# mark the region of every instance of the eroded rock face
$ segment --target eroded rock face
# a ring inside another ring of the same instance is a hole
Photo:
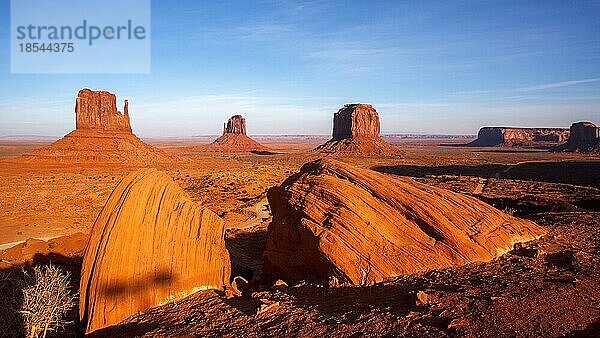
[[[369,170],[357,168],[331,159],[322,159],[304,165],[300,172],[288,178],[282,185],[269,190],[268,196],[274,219],[269,226],[265,253],[264,278],[270,280],[282,279],[290,283],[305,280],[324,283],[331,277],[357,285],[370,283],[394,276],[476,262],[488,261],[511,250],[514,243],[535,239],[545,233],[544,229],[531,222],[508,215],[475,198],[418,183],[408,178],[395,178]]]
[[[124,112],[122,113],[117,110],[116,103],[116,96],[106,91],[93,91],[87,88],[79,91],[77,95],[75,112],[76,116],[76,129],[87,129],[100,130],[121,131],[131,133],[131,129],[128,108],[128,101],[124,100]]]
[[[556,151],[587,152],[600,151],[600,127],[598,127],[594,124],[590,122],[578,122],[572,124],[570,128],[570,135],[568,140],[565,144],[553,149]]]
[[[223,135],[224,134],[239,134],[246,135],[246,120],[240,115],[235,115],[231,117],[230,117],[228,121],[224,125]]]
[[[327,153],[337,154],[358,155],[376,155],[385,156],[398,154],[398,149],[384,141],[380,137],[380,125],[378,113],[370,104],[345,104],[339,111],[334,114],[332,139],[316,148],[315,150]]]
[[[115,324],[138,312],[188,295],[199,290],[212,288],[219,289],[228,283],[230,275],[230,262],[224,241],[224,221],[211,211],[192,202],[182,189],[167,175],[154,169],[144,169],[130,174],[122,180],[112,193],[93,225],[91,236],[84,255],[80,285],[80,318],[86,333]]]
[[[569,136],[569,130],[562,128],[523,128],[501,127],[484,127],[479,130],[477,139],[469,144],[471,146],[479,146],[483,147],[488,146],[530,147],[548,147],[555,146],[566,141]]]

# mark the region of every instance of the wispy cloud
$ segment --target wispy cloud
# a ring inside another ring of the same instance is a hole
[[[517,90],[521,91],[533,91],[549,89],[565,87],[572,86],[580,84],[596,82],[600,81],[600,78],[588,78],[590,79],[574,80],[566,81],[550,83],[526,87],[522,87]]]

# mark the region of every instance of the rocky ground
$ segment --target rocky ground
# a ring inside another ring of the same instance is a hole
[[[492,262],[399,277],[376,285],[361,287],[338,286],[334,287],[306,284],[294,286],[277,286],[263,290],[259,288],[247,290],[243,296],[228,299],[219,291],[203,291],[178,302],[159,307],[134,317],[118,326],[98,332],[97,336],[122,335],[164,337],[186,335],[213,336],[319,336],[328,335],[346,337],[369,336],[453,336],[498,337],[531,336],[547,337],[568,335],[574,337],[597,336],[600,331],[600,214],[587,212],[567,213],[531,214],[528,218],[549,229],[549,234],[541,239],[531,242]]]
[[[166,336],[189,335],[212,336],[308,336],[321,335],[350,336],[542,336],[600,336],[600,207],[599,162],[597,157],[577,154],[550,154],[545,152],[411,145],[404,147],[402,158],[344,158],[346,162],[394,175],[412,176],[417,181],[475,196],[506,212],[535,221],[549,230],[548,235],[492,262],[407,276],[365,287],[302,285],[277,287],[254,285],[240,297],[228,298],[220,291],[203,291],[180,301],[149,310],[117,326],[97,333],[101,336]],[[163,148],[192,160],[191,165],[163,167],[194,200],[207,206],[225,219],[229,226],[226,243],[232,257],[233,273],[250,279],[259,276],[267,222],[257,205],[263,200],[266,189],[277,184],[318,155],[306,151],[315,145],[293,144],[271,144],[280,154],[263,155],[257,154],[214,155],[180,153],[183,148],[172,144]],[[27,168],[0,162],[0,222],[2,243],[36,237],[87,232],[114,187],[130,169],[118,167],[72,168]],[[27,262],[46,263],[51,260],[73,273],[73,286],[77,288],[80,246],[62,250],[60,240],[46,243],[31,242],[20,251],[0,252],[4,266],[19,266]],[[75,335],[76,321],[62,335]],[[550,166],[530,163],[538,161],[552,162]],[[3,326],[0,336],[12,333]],[[4,152],[0,155],[14,155],[14,149]],[[302,153],[285,153],[288,148]],[[578,161],[575,166],[563,161]],[[2,289],[8,285],[0,278]]]

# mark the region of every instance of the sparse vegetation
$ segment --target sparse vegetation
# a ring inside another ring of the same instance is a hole
[[[32,283],[22,289],[23,297],[23,301],[19,311],[22,315],[28,337],[46,337],[48,331],[57,331],[63,329],[67,323],[66,318],[67,314],[75,305],[76,295],[72,293],[69,286],[70,280],[70,273],[63,273],[58,267],[51,265],[46,266],[37,266],[33,268],[33,275],[24,271],[25,275]]]

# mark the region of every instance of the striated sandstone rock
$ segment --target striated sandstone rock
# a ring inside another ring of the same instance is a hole
[[[524,128],[502,127],[484,127],[479,130],[477,139],[467,145],[472,146],[476,146],[480,147],[493,146],[524,147],[548,147],[557,145],[566,141],[569,136],[569,130],[564,128]]]
[[[332,139],[316,148],[315,150],[327,153],[349,155],[374,155],[385,156],[398,154],[398,149],[384,141],[380,137],[380,125],[378,113],[370,104],[345,104],[339,111],[334,114]]]
[[[131,173],[121,181],[112,193],[93,225],[91,236],[84,255],[80,285],[80,318],[86,333],[115,324],[141,311],[176,299],[180,299],[199,290],[213,288],[218,289],[228,284],[230,273],[230,260],[224,241],[224,221],[211,211],[193,203],[181,188],[167,175],[154,169],[147,169]]]
[[[511,250],[514,243],[535,239],[546,233],[544,229],[531,222],[508,215],[475,198],[418,183],[408,178],[395,178],[370,170],[357,168],[331,159],[321,159],[304,165],[300,172],[289,177],[282,185],[269,189],[268,198],[274,217],[268,229],[263,277],[268,282],[280,278],[290,282],[305,280],[326,283],[331,275],[343,283],[368,284],[393,276],[490,260]]]
[[[568,141],[564,144],[552,149],[556,151],[587,152],[600,151],[600,127],[598,127],[594,124],[590,122],[578,122],[572,124],[570,128],[570,135]]]
[[[93,91],[87,88],[79,91],[76,101],[76,129],[87,129],[132,132],[130,122],[128,111],[128,101],[124,100],[124,113],[117,111],[115,95],[106,91]]]
[[[237,152],[260,151],[268,150],[268,148],[257,142],[246,135],[246,120],[240,115],[235,115],[230,118],[226,124],[224,124],[223,134],[204,149],[205,151],[214,152]]]

